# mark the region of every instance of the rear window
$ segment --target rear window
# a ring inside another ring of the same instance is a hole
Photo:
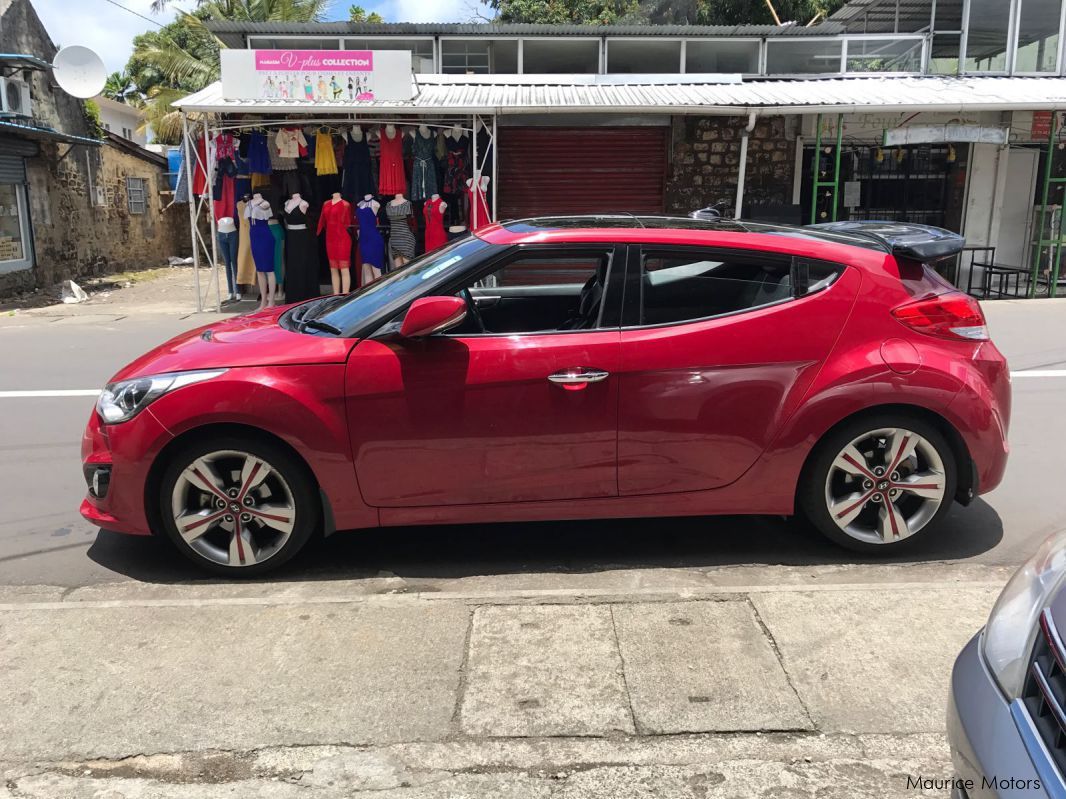
[[[721,251],[708,249],[696,251],[645,251],[642,263],[640,325],[662,325],[703,319],[757,308],[793,299],[826,289],[843,271],[840,265],[815,260],[793,261],[791,257],[770,253]]]

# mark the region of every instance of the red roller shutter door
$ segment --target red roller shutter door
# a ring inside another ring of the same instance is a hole
[[[498,219],[509,219],[545,215],[559,215],[604,212],[659,213],[664,212],[664,186],[668,127],[516,127],[500,126],[499,131],[499,198]]]

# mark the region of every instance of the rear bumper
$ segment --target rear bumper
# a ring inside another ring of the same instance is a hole
[[[1027,749],[1023,735],[1012,714],[1011,705],[1004,699],[980,655],[978,634],[967,644],[958,657],[953,669],[947,716],[947,732],[957,781],[966,794],[957,791],[954,795],[978,799],[989,799],[1031,797],[1061,797],[1064,788],[1060,781],[1051,784],[1037,769]]]
[[[962,437],[975,467],[976,479],[975,493],[984,494],[996,488],[1002,480],[1009,455],[1008,433],[1011,410],[1011,389],[1009,368],[1005,358],[991,342],[983,342],[971,358],[951,370],[963,385],[947,408],[947,415]]]
[[[103,425],[93,411],[82,438],[82,461],[87,480],[95,467],[110,467],[107,490],[102,497],[96,497],[90,490],[80,507],[80,514],[92,524],[111,531],[139,535],[150,535],[150,527],[145,508],[145,492],[150,467],[156,455],[172,436],[151,413],[150,409],[145,409],[130,421],[116,425]]]

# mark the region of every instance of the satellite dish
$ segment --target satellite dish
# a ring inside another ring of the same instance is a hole
[[[76,98],[87,99],[97,96],[103,89],[106,81],[106,68],[101,58],[92,50],[86,47],[74,45],[63,48],[57,52],[52,65],[54,78],[63,90]]]

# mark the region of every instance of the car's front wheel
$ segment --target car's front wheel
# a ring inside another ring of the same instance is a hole
[[[951,447],[941,432],[923,419],[892,413],[860,417],[834,430],[819,444],[805,470],[800,487],[799,502],[808,519],[827,537],[850,549],[871,553],[893,551],[912,542],[915,537],[933,530],[950,508],[956,489],[956,463]]]
[[[278,444],[241,437],[222,437],[208,441],[195,442],[175,453],[164,470],[160,486],[159,511],[165,531],[183,553],[204,569],[231,576],[252,576],[271,570],[286,562],[306,543],[318,523],[320,512],[313,479],[306,466]]]

